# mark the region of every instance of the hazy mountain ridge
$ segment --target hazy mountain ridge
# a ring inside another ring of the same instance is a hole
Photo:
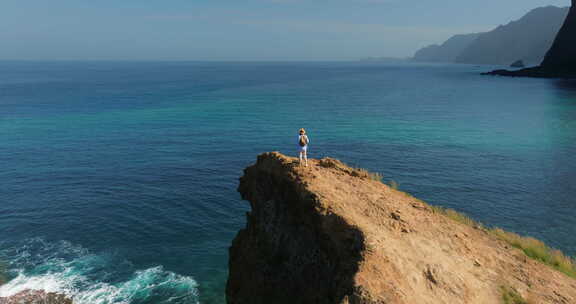
[[[438,48],[430,46],[416,52],[413,60],[418,61],[441,62],[450,62],[474,64],[489,64],[508,65],[517,60],[522,60],[527,64],[539,64],[545,56],[569,11],[568,7],[561,8],[553,6],[535,8],[518,20],[500,26],[489,32],[477,34],[457,35],[451,38]],[[465,45],[448,43],[455,38]],[[461,37],[475,37],[475,39],[470,39],[467,45]],[[442,54],[453,54],[446,57]],[[453,55],[456,51],[457,55]]]
[[[547,53],[544,60],[541,65],[534,67],[514,71],[504,70],[496,70],[485,74],[490,75],[494,75],[518,77],[532,77],[555,78],[576,78],[576,58],[574,55],[576,52],[576,0],[572,0],[572,5],[566,18],[551,47]]]
[[[569,8],[560,8],[551,6],[534,9],[520,19],[498,27],[492,31],[482,34],[474,41],[456,58],[456,63],[488,64],[494,64],[507,65],[517,60],[522,60],[527,64],[537,65],[542,61],[553,41],[568,13]]]
[[[423,48],[416,52],[414,56],[414,61],[433,62],[454,62],[464,49],[468,47],[471,43],[479,37],[480,33],[476,33],[472,34],[462,34],[453,36],[441,45],[434,44]]]

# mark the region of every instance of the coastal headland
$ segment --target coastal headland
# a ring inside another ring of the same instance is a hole
[[[572,5],[562,27],[558,33],[551,47],[548,51],[543,61],[540,66],[513,71],[507,70],[497,70],[486,73],[488,75],[493,75],[519,77],[557,78],[576,78],[576,52],[576,0],[572,0]]]
[[[229,271],[226,294],[229,304],[257,303],[456,303],[576,303],[576,273],[571,259],[535,240],[493,228],[488,228],[454,211],[431,206],[381,181],[381,176],[364,170],[350,167],[335,159],[310,160],[310,167],[300,166],[296,158],[288,157],[277,152],[260,154],[256,163],[245,169],[238,190],[244,199],[250,202],[251,210],[247,215],[247,225],[237,235],[230,248]]]

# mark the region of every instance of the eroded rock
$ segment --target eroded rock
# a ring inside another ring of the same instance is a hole
[[[576,280],[532,259],[518,259],[523,253],[485,232],[449,219],[415,198],[372,179],[366,171],[352,168],[334,159],[309,160],[309,167],[299,166],[296,158],[287,157],[279,153],[265,153],[257,157],[257,163],[245,169],[238,190],[244,199],[249,201],[252,209],[248,214],[246,228],[238,233],[230,249],[229,272],[226,294],[229,304],[292,303],[369,303],[420,304],[451,303],[456,304],[499,303],[502,296],[501,286],[509,286],[534,303],[576,303]]]
[[[64,295],[50,292],[46,292],[41,290],[25,290],[14,295],[7,297],[0,297],[0,304],[73,304],[72,300]]]

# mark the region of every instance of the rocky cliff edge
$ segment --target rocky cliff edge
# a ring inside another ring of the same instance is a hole
[[[526,256],[522,251],[495,237],[482,228],[463,224],[445,216],[421,201],[405,193],[396,190],[374,179],[367,171],[351,168],[334,159],[310,160],[310,167],[299,166],[296,159],[275,152],[259,155],[256,163],[245,170],[238,189],[244,199],[250,201],[251,211],[247,215],[247,227],[239,232],[230,248],[229,277],[227,284],[227,300],[229,304],[258,303],[402,303],[409,304],[432,303],[576,303],[576,280]],[[505,298],[526,302],[503,302]]]

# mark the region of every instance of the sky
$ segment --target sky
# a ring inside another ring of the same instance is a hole
[[[366,57],[410,57],[419,48],[434,43],[440,43],[455,34],[487,31],[521,17],[531,9],[545,5],[569,6],[571,0],[309,0],[0,0],[0,60],[233,60],[354,60]]]

